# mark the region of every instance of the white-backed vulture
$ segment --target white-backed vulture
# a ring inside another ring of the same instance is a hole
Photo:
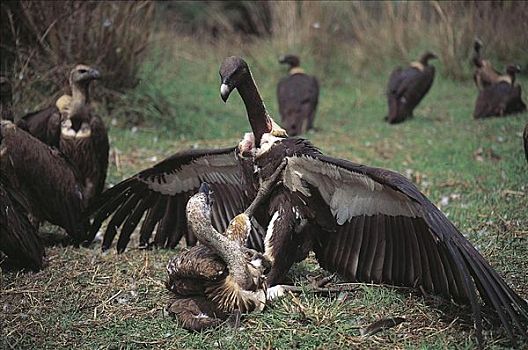
[[[55,105],[33,113],[28,114],[19,121],[17,125],[48,145],[58,148],[78,169],[79,178],[84,188],[85,199],[88,203],[97,195],[103,191],[108,165],[109,141],[105,126],[101,118],[92,112],[90,104],[89,86],[92,81],[101,77],[99,71],[86,65],[77,65],[70,73],[69,79],[72,95],[64,95],[57,100]]]
[[[312,129],[319,96],[319,85],[317,79],[313,76],[307,75],[300,66],[300,60],[298,56],[292,55],[286,55],[279,58],[279,63],[285,64],[289,65],[288,75],[280,80],[277,87],[277,94],[282,126],[286,129],[288,135],[295,136],[304,133],[308,130]]]
[[[407,68],[398,67],[391,73],[387,89],[388,107],[388,115],[385,119],[391,124],[399,123],[413,116],[413,111],[430,89],[434,80],[435,72],[434,66],[428,64],[429,60],[437,58],[436,54],[429,52],[425,52],[421,57],[419,61],[413,61]]]
[[[475,105],[473,116],[477,119],[498,116],[500,117],[512,114],[519,113],[526,111],[526,105],[522,99],[522,90],[520,85],[515,83],[515,77],[516,73],[520,72],[520,67],[513,65],[509,65],[506,70],[507,74],[498,81],[489,85],[479,92]]]
[[[481,51],[482,47],[482,43],[478,38],[474,42],[474,51],[472,61],[475,67],[474,75],[473,76],[476,87],[480,90],[482,90],[491,85],[498,82],[503,76],[498,71],[494,69],[490,61],[482,58]]]
[[[213,228],[211,221],[211,205],[214,197],[207,183],[202,183],[198,193],[189,199],[186,210],[189,226],[201,244],[181,253],[170,261],[167,267],[168,278],[167,287],[173,294],[168,306],[169,312],[177,318],[184,328],[191,330],[199,330],[218,325],[235,311],[245,313],[264,308],[266,299],[264,274],[271,265],[259,252],[245,248],[245,242],[251,230],[250,217],[244,213],[237,215],[230,223],[225,233],[221,234]]]
[[[264,105],[246,62],[237,56],[225,59],[220,69],[222,100],[226,101],[233,89],[237,89],[245,104],[253,135],[242,142],[245,154],[253,154],[258,180],[243,183],[241,175],[231,176],[234,164],[234,150],[220,151],[214,156],[202,156],[184,162],[175,157],[122,182],[95,213],[102,219],[114,214],[108,226],[111,233],[110,243],[118,229],[123,225],[120,241],[125,231],[130,236],[130,226],[135,227],[148,207],[147,221],[149,215],[164,215],[165,211],[152,209],[152,201],[162,194],[169,200],[182,197],[177,192],[183,182],[195,191],[194,183],[206,177],[213,179],[220,192],[215,192],[222,202],[223,211],[213,208],[212,215],[228,221],[228,210],[236,201],[230,198],[231,192],[223,190],[229,183],[241,193],[245,190],[254,191],[254,185],[266,180],[282,164],[287,163],[271,195],[254,214],[257,222],[267,228],[264,240],[264,254],[272,263],[271,272],[266,276],[269,286],[280,282],[293,263],[304,258],[309,250],[313,250],[322,267],[338,273],[347,280],[398,285],[418,288],[471,306],[479,343],[482,344],[482,300],[498,318],[513,342],[517,333],[527,339],[528,307],[526,301],[519,297],[450,221],[404,176],[391,171],[362,165],[324,155],[307,140],[285,137],[278,132]],[[223,169],[214,162],[231,153],[230,167]],[[208,165],[196,166],[195,161],[200,161]]]

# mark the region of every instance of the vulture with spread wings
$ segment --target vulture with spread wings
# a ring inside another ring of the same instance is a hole
[[[413,111],[429,91],[434,80],[435,72],[435,67],[429,64],[429,60],[437,58],[436,54],[426,51],[418,61],[411,62],[409,66],[404,68],[398,67],[391,73],[387,89],[388,107],[389,111],[386,120],[391,124],[399,123],[413,116]]]
[[[105,182],[108,164],[109,142],[106,128],[102,119],[93,113],[90,104],[89,86],[92,81],[100,78],[100,71],[85,65],[77,65],[70,73],[69,79],[72,95],[63,95],[57,100],[55,105],[26,115],[19,120],[17,125],[43,142],[60,150],[75,166],[78,170],[79,178],[84,188],[84,198],[87,203],[103,191]]]
[[[175,203],[174,208],[184,208],[184,190],[197,191],[201,179],[212,178],[217,203],[212,215],[216,225],[227,224],[236,211],[251,201],[258,181],[266,181],[277,169],[284,168],[271,194],[255,212],[256,223],[267,228],[264,238],[264,255],[273,265],[266,279],[269,286],[279,283],[294,262],[302,260],[312,249],[322,267],[337,272],[348,280],[400,285],[418,288],[472,306],[478,340],[482,342],[481,301],[492,308],[513,340],[518,332],[525,337],[528,320],[528,305],[507,284],[451,222],[408,180],[400,174],[325,156],[307,140],[287,137],[279,132],[266,110],[246,62],[238,57],[229,57],[221,65],[221,98],[226,101],[233,89],[237,89],[244,102],[253,133],[245,137],[238,149],[177,155],[125,181],[108,191],[100,207],[95,209],[95,230],[103,220],[113,214],[107,229],[104,248],[108,247],[120,227],[121,232],[119,248],[123,249],[132,231],[146,212],[142,228],[143,237],[148,237],[156,224],[165,244],[167,236],[181,237],[174,228],[184,226],[184,212],[169,209],[168,203],[156,210],[156,202]],[[224,157],[229,157],[231,166],[222,170],[222,162],[215,162]],[[244,172],[240,164],[241,154],[250,166]],[[167,220],[179,221],[169,230],[165,229]],[[225,189],[230,186],[236,190],[240,197]],[[248,247],[260,249],[254,245],[250,239]],[[248,174],[250,181],[242,175]]]

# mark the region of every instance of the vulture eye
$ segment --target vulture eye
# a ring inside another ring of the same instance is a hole
[[[78,71],[82,74],[87,73],[87,70],[86,69],[82,69]]]

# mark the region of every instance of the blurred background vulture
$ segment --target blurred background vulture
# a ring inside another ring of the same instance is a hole
[[[86,227],[81,215],[84,205],[82,185],[79,181],[75,167],[56,149],[45,144],[25,131],[19,128],[9,120],[2,120],[0,126],[0,165],[2,172],[2,191],[7,195],[2,200],[2,204],[10,214],[1,213],[7,217],[1,219],[9,223],[6,227],[2,224],[2,242],[8,242],[5,247],[13,247],[4,252],[11,258],[24,261],[24,265],[34,268],[42,267],[42,248],[35,235],[40,221],[45,220],[65,229],[69,236],[77,243],[83,242]],[[7,108],[4,104],[4,95],[2,92],[2,108]],[[18,241],[19,247],[14,243]]]
[[[480,91],[491,85],[498,82],[501,78],[501,73],[495,70],[489,60],[482,59],[481,52],[482,47],[482,43],[479,39],[475,39],[474,44],[474,51],[472,61],[475,67],[474,75],[473,76],[475,84]]]
[[[279,58],[279,63],[289,65],[288,75],[280,80],[277,87],[277,95],[282,125],[290,136],[295,136],[303,133],[313,128],[313,124],[319,96],[319,84],[315,77],[305,74],[303,69],[300,66],[300,57],[293,55],[286,55]]]
[[[229,57],[221,65],[221,97],[225,102],[234,88],[238,90],[244,102],[253,134],[240,143],[243,150],[218,151],[193,157],[188,153],[175,156],[117,185],[118,190],[107,195],[96,212],[96,228],[100,227],[100,221],[113,213],[107,233],[106,248],[119,228],[125,245],[132,230],[147,211],[141,231],[148,232],[165,214],[165,206],[158,210],[152,205],[165,195],[166,202],[175,200],[177,209],[184,205],[182,190],[195,191],[199,185],[198,179],[211,178],[216,185],[215,196],[221,204],[212,207],[213,224],[225,221],[225,228],[236,205],[246,206],[253,196],[233,197],[234,191],[225,190],[231,186],[241,194],[255,193],[255,183],[266,180],[276,169],[285,164],[285,168],[271,195],[255,212],[256,223],[267,228],[264,238],[264,256],[271,261],[272,267],[266,282],[270,286],[281,282],[294,262],[304,259],[312,249],[321,266],[328,270],[337,272],[346,280],[414,287],[471,306],[479,341],[482,345],[482,301],[497,315],[512,340],[518,332],[525,336],[528,323],[528,304],[513,291],[451,222],[404,176],[388,170],[370,167],[326,156],[307,140],[287,137],[280,133],[267,112],[246,62],[239,57]],[[248,173],[259,178],[244,182],[244,175],[237,174],[241,154],[252,155],[256,172]],[[171,210],[173,220],[181,220],[180,211]],[[426,66],[431,55],[426,53],[419,64]],[[253,245],[249,238],[249,248],[260,248]]]
[[[526,110],[526,105],[522,98],[522,90],[520,85],[515,83],[515,75],[520,72],[519,66],[509,65],[506,69],[506,75],[500,76],[499,79],[481,90],[477,98],[473,115],[476,119],[496,116],[500,117],[511,114],[520,113]]]
[[[411,62],[407,68],[398,67],[391,73],[387,89],[388,105],[388,115],[386,119],[390,124],[399,123],[413,116],[413,111],[430,89],[434,80],[435,72],[434,66],[428,64],[429,60],[437,58],[435,54],[431,52],[427,52],[422,55],[419,61]]]
[[[87,202],[103,191],[105,182],[108,164],[109,143],[106,129],[102,119],[93,113],[90,104],[90,95],[89,88],[92,81],[100,78],[100,71],[85,65],[77,65],[70,73],[69,79],[72,95],[63,95],[57,100],[55,105],[33,113],[27,114],[16,124],[43,142],[58,149],[74,164],[78,171],[79,178],[84,188],[84,197]]]
[[[262,255],[255,251],[245,248],[245,241],[250,232],[251,223],[249,218],[245,213],[235,216],[225,233],[221,234],[213,228],[211,221],[211,207],[213,196],[207,183],[203,183],[198,193],[189,199],[186,212],[190,227],[201,244],[181,253],[170,261],[167,267],[168,278],[167,287],[174,294],[168,306],[169,313],[175,316],[184,328],[191,330],[199,330],[218,325],[235,311],[244,313],[263,309],[266,301],[264,273],[270,265]]]

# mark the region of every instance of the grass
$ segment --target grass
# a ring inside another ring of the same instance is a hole
[[[142,251],[135,249],[133,241],[125,254],[101,254],[97,245],[87,248],[51,246],[47,249],[48,267],[39,273],[1,272],[2,341],[7,349],[116,349],[167,348],[204,349],[277,348],[281,349],[402,348],[441,349],[451,347],[474,348],[476,344],[469,311],[451,305],[435,306],[434,300],[393,288],[361,285],[353,291],[333,296],[317,296],[308,292],[278,300],[263,312],[246,315],[239,330],[225,326],[200,333],[190,333],[181,329],[163,310],[169,296],[164,287],[166,262],[178,251]],[[415,112],[415,118],[401,125],[390,126],[381,120],[387,111],[383,92],[390,69],[354,76],[341,67],[332,67],[332,75],[306,59],[306,69],[319,75],[322,87],[315,132],[306,135],[327,154],[363,163],[392,169],[407,175],[461,229],[500,273],[524,298],[528,298],[528,205],[527,166],[522,149],[521,134],[528,114],[478,121],[471,118],[476,91],[471,81],[455,82],[438,76],[429,94]],[[248,127],[243,106],[237,94],[225,105],[220,101],[217,70],[221,54],[194,56],[179,50],[171,62],[161,52],[153,54],[143,67],[141,84],[114,107],[112,118],[122,114],[142,127],[119,124],[110,127],[112,149],[108,181],[113,184],[179,150],[194,147],[221,147],[235,144]],[[254,75],[272,115],[278,116],[274,86],[285,70],[274,64],[274,56],[248,57]],[[358,330],[381,317],[403,316],[407,320],[401,325],[368,338],[361,337]],[[290,277],[299,284],[306,284],[306,276],[326,275],[311,259],[292,268]],[[489,348],[508,346],[501,330],[486,330]],[[528,80],[521,78],[519,83],[528,87]]]

